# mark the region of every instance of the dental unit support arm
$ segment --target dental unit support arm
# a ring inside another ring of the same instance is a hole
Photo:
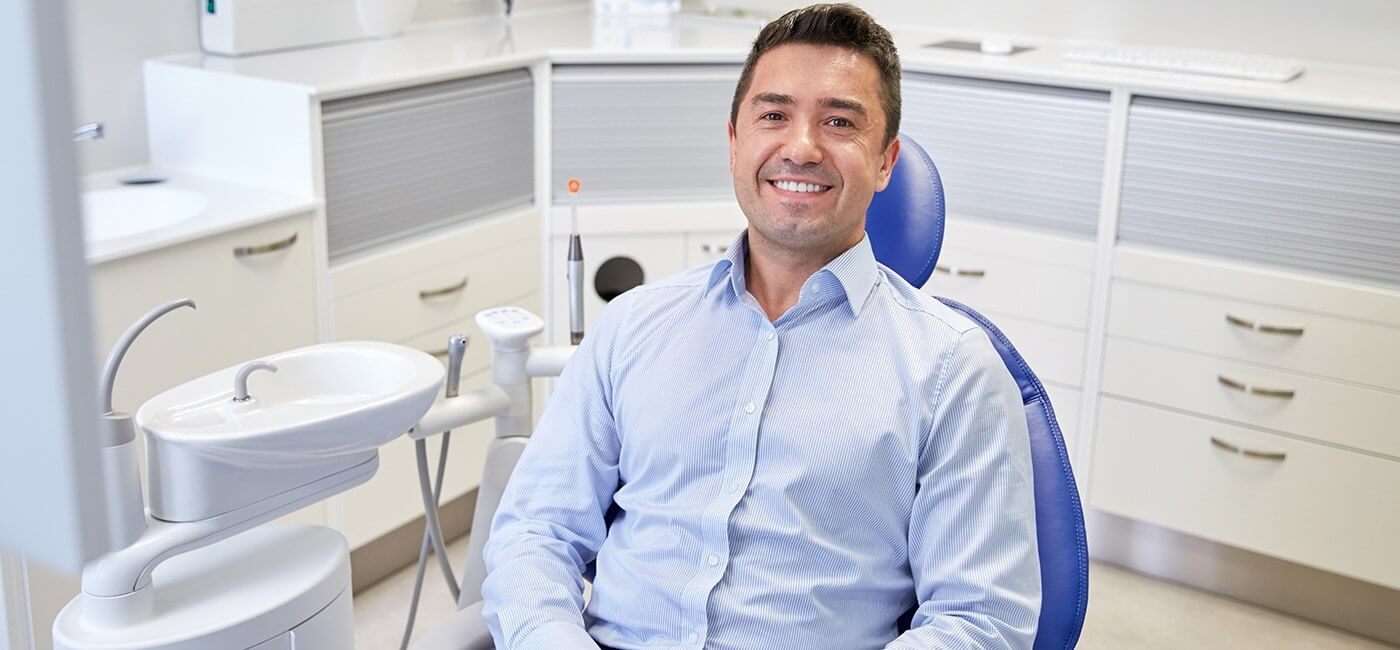
[[[478,493],[466,565],[459,594],[458,607],[465,607],[481,600],[480,590],[486,574],[483,551],[489,537],[491,524],[510,475],[533,431],[533,405],[531,382],[533,378],[558,376],[577,348],[570,346],[529,348],[529,341],[543,332],[544,323],[532,313],[514,306],[485,310],[477,315],[476,322],[492,346],[493,385],[436,403],[408,434],[415,439],[422,439],[489,418],[495,418],[495,437],[489,443]]]
[[[82,594],[70,604],[70,619],[81,619],[79,628],[124,629],[154,624],[169,612],[159,612],[156,590],[162,583],[151,579],[162,562],[199,550],[368,481],[379,467],[376,450],[337,458],[313,469],[280,474],[278,469],[244,468],[250,487],[256,483],[267,489],[251,490],[242,504],[224,512],[189,521],[169,521],[153,516],[153,510],[141,509],[142,497],[139,480],[127,480],[113,493],[123,512],[117,518],[124,547],[93,560],[83,569]],[[449,397],[431,406],[407,434],[420,440],[491,417],[496,420],[496,435],[489,447],[479,495],[471,547],[459,603],[478,602],[485,569],[481,554],[489,533],[491,521],[512,468],[533,429],[532,377],[558,376],[574,351],[572,346],[531,348],[528,343],[545,329],[542,320],[526,310],[507,307],[478,313],[477,322],[493,349],[493,386]],[[201,477],[157,472],[151,474],[152,493],[199,489]],[[133,429],[129,435],[113,436],[121,451],[112,462],[130,466],[125,478],[135,478],[136,464],[130,448],[135,438]],[[188,303],[165,304],[134,325],[120,352],[154,319]],[[104,385],[109,387],[121,355],[114,352],[109,379]],[[130,415],[111,413],[116,419],[131,425]]]

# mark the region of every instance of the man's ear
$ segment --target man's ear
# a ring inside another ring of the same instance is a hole
[[[734,171],[735,159],[736,129],[733,122],[729,121],[727,124],[727,131],[729,147],[729,167],[732,176]]]
[[[888,186],[893,169],[897,161],[900,150],[900,141],[898,137],[894,137],[891,141],[882,154],[882,164],[879,174],[878,186],[876,191],[882,191]]]

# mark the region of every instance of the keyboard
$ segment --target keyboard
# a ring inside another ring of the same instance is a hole
[[[1221,77],[1268,81],[1283,83],[1297,77],[1304,71],[1304,65],[1297,61],[1266,56],[1183,48],[1116,47],[1078,47],[1064,52],[1064,58],[1068,61],[1114,66],[1186,73]]]

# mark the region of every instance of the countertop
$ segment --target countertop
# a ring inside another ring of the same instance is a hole
[[[192,218],[147,232],[89,243],[86,247],[87,262],[91,266],[146,252],[315,210],[323,204],[320,199],[294,196],[192,175],[178,171],[142,166],[112,170],[83,177],[82,184],[83,191],[128,188],[135,192],[145,188],[165,188],[187,190],[201,194],[206,200],[206,207]],[[167,180],[155,185],[124,185],[122,179],[159,177]]]
[[[515,68],[547,60],[557,63],[741,63],[761,25],[758,21],[680,14],[672,16],[618,16],[593,14],[587,7],[524,12],[509,19],[497,17],[414,25],[398,37],[237,58],[191,53],[151,60],[151,65],[172,65],[300,85],[312,96],[325,100]],[[1291,82],[1279,83],[1221,79],[1196,75],[1115,68],[1064,61],[1062,52],[1081,43],[1017,40],[1033,49],[1007,57],[924,46],[948,38],[978,39],[981,35],[957,34],[914,28],[892,29],[905,70],[1112,91],[1121,90],[1138,94],[1400,122],[1400,68],[1356,66],[1307,61],[1306,73]]]

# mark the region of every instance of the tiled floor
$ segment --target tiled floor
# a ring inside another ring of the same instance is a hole
[[[1265,650],[1394,650],[1391,646],[1214,595],[1143,577],[1108,565],[1095,563],[1091,570],[1090,606],[1079,648],[1083,650],[1135,649],[1152,650],[1258,649]],[[355,599],[356,643],[357,650],[393,650],[399,647],[414,577],[412,566],[360,593]],[[436,566],[430,564],[416,628],[421,630],[456,610]],[[460,574],[460,562],[467,549],[465,537],[448,546]]]

